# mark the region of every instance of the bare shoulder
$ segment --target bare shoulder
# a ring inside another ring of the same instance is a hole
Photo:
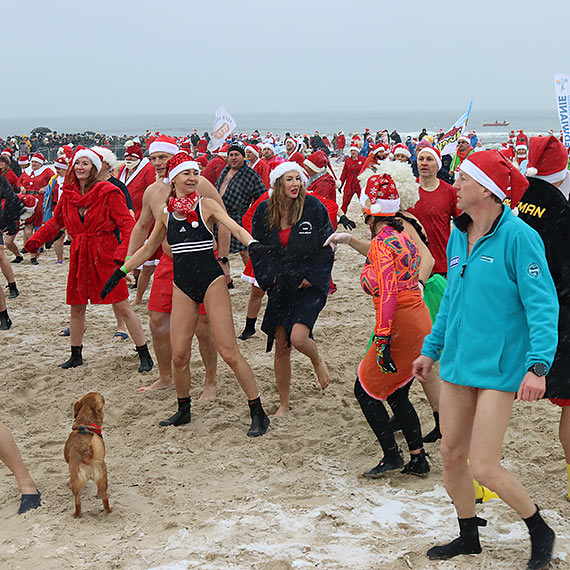
[[[170,193],[170,187],[161,180],[157,180],[147,188],[144,194],[144,199],[148,204],[152,211],[155,218],[157,218],[159,213],[162,212]]]

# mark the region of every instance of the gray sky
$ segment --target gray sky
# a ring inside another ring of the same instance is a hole
[[[232,112],[339,111],[463,110],[471,97],[479,110],[542,110],[554,107],[553,73],[570,71],[570,60],[564,38],[569,36],[570,8],[569,0],[468,0],[363,0],[217,1],[173,0],[102,0],[90,3],[65,0],[31,0],[25,3],[2,3],[3,84],[0,117],[194,113],[212,112],[220,103]]]

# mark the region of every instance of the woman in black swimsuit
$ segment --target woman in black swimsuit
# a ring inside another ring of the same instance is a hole
[[[269,426],[269,420],[262,407],[256,382],[252,371],[238,349],[233,321],[230,299],[224,274],[213,252],[213,238],[212,227],[214,223],[223,224],[238,240],[247,245],[253,240],[252,236],[228,216],[224,209],[216,202],[207,198],[201,198],[195,189],[199,179],[199,167],[186,152],[180,152],[170,159],[167,165],[168,180],[173,188],[162,215],[158,217],[151,235],[147,241],[125,264],[121,269],[117,269],[105,286],[102,295],[107,294],[126,273],[139,266],[153,254],[166,236],[173,253],[174,281],[172,304],[171,335],[173,373],[178,399],[178,412],[160,424],[178,426],[190,422],[190,350],[191,342],[198,320],[200,303],[204,302],[218,350],[225,362],[231,367],[248,398],[252,420],[248,436],[256,437],[264,434]]]

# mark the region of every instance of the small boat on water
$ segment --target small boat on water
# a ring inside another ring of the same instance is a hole
[[[500,122],[496,120],[493,122],[485,122],[483,123],[483,127],[501,127],[508,126],[511,124],[507,121],[504,121]]]

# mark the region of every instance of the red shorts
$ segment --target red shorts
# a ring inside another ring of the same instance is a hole
[[[173,259],[164,252],[155,270],[153,282],[149,298],[148,307],[150,311],[165,313],[171,313],[172,309],[172,296],[174,272],[173,271]],[[204,316],[206,313],[205,307],[202,302],[200,305],[199,314]]]
[[[570,399],[554,398],[549,398],[550,401],[554,404],[560,407],[569,407],[570,405]]]

